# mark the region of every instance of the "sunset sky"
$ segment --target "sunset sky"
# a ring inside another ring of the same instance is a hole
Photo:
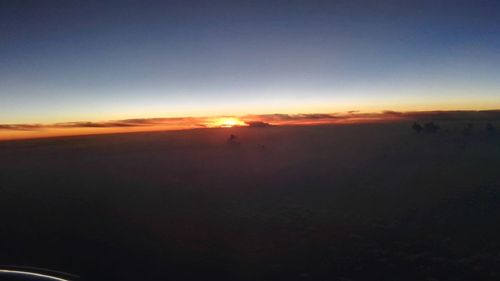
[[[197,117],[226,115],[331,113],[358,110],[362,112],[438,110],[480,110],[500,108],[500,2],[495,0],[441,1],[137,1],[18,0],[0,2],[0,125],[19,124],[49,124],[86,121],[93,122],[139,118]]]

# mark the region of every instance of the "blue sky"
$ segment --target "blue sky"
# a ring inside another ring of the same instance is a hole
[[[21,1],[2,1],[0,6],[0,123],[56,122],[151,117],[329,112],[352,110],[378,110],[483,109],[500,107],[500,5],[498,1],[75,1]]]

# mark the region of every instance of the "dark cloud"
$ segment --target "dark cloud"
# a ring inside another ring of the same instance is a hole
[[[415,117],[423,119],[447,120],[500,120],[500,110],[492,110],[490,111],[442,111],[428,112],[427,114],[421,113],[414,114]]]
[[[118,121],[121,122],[129,124],[146,125],[155,124],[159,124],[175,122],[189,121],[193,119],[194,118],[179,117],[175,117],[173,118],[146,118],[128,119]]]
[[[96,122],[83,121],[81,122],[70,122],[50,124],[43,125],[39,124],[0,124],[0,130],[22,130],[29,131],[42,129],[59,128],[109,128],[132,127],[146,126],[163,125],[173,125],[192,124],[194,121],[199,123],[199,119],[193,118],[143,118],[139,119],[129,119],[108,121]],[[199,127],[203,127],[200,124]]]
[[[384,115],[400,116],[402,116],[405,114],[402,112],[387,110],[386,110],[381,113]]]
[[[293,120],[293,118],[291,115],[285,114],[271,114],[267,115],[257,115],[254,117],[260,118],[264,118],[268,120],[285,121],[289,120]]]
[[[265,120],[278,122],[281,121],[288,121],[307,120],[330,119],[336,119],[341,118],[335,114],[334,114],[312,113],[314,114],[277,114],[255,115],[251,115],[246,117],[249,118],[254,118],[259,119],[259,121]]]
[[[145,126],[160,125],[176,125],[183,124],[197,120],[194,118],[139,118],[135,119],[129,119],[109,121],[97,122],[78,122],[58,123],[49,127],[64,128],[106,128],[129,127]]]
[[[277,114],[257,115],[247,116],[247,120],[264,122],[277,125],[310,124],[320,124],[356,122],[377,122],[385,120],[427,120],[431,121],[462,120],[500,120],[500,110],[474,111],[415,111],[405,112],[386,110],[378,113],[363,113],[356,111],[349,111],[345,113],[323,114],[319,113],[311,114]]]
[[[299,117],[297,118],[308,119],[337,119],[340,117],[333,114],[301,114],[297,116]]]
[[[119,127],[127,127],[138,126],[132,123],[118,122],[70,122],[68,123],[57,123],[50,127],[63,128],[100,128]]]
[[[0,130],[11,130],[28,131],[40,129],[44,127],[43,125],[35,124],[0,124]]]
[[[258,127],[262,128],[263,127],[267,127],[271,126],[271,124],[266,122],[260,121],[246,121],[248,122],[244,122],[250,127]]]
[[[381,113],[385,116],[396,116],[405,119],[430,120],[444,121],[477,120],[500,120],[500,110],[487,110],[485,111],[423,111],[407,112],[385,111]]]

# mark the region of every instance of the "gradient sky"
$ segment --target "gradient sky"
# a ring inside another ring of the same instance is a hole
[[[371,111],[384,110],[487,109],[500,108],[500,0],[438,1],[181,1],[140,1],[17,0],[0,2],[0,124],[68,122],[158,117],[333,112],[352,110]]]

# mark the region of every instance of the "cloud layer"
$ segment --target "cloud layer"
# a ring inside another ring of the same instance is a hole
[[[421,111],[409,112],[385,111],[378,113],[361,113],[357,111],[351,111],[344,113],[339,113],[325,114],[321,113],[305,114],[280,114],[248,115],[240,117],[248,126],[255,127],[264,127],[272,125],[282,125],[305,124],[357,122],[364,120],[368,121],[387,120],[433,120],[437,121],[452,120],[500,120],[500,110],[490,110],[488,111]],[[0,124],[0,130],[20,130],[25,131],[60,128],[109,128],[132,127],[163,126],[176,125],[174,126],[204,127],[213,120],[220,117],[202,117],[198,118],[188,117],[181,117],[177,118],[145,118],[116,120],[97,122],[72,122],[49,124]]]

